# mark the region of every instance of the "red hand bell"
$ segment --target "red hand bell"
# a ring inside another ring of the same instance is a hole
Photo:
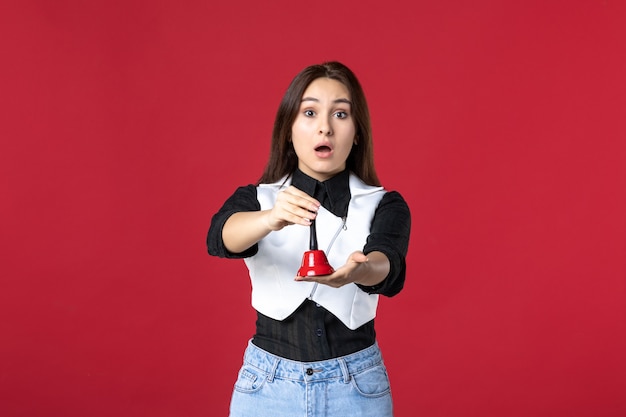
[[[304,253],[300,269],[298,271],[298,276],[316,276],[333,274],[334,270],[330,264],[323,250],[317,249],[317,240],[315,224],[315,220],[312,220],[310,227],[310,249]]]

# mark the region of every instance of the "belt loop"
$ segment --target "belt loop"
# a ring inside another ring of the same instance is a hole
[[[344,383],[349,383],[351,378],[349,372],[345,359],[341,358],[336,359],[339,363],[342,372],[343,378]]]
[[[280,360],[279,358],[274,358],[274,362],[267,377],[268,382],[273,382],[276,372],[277,368],[279,364]]]

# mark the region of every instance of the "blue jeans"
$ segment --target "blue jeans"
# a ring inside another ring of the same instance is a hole
[[[334,359],[310,363],[288,360],[271,354],[257,347],[250,341],[245,352],[243,365],[239,372],[231,402],[230,417],[347,417],[351,416],[366,417],[393,417],[391,393],[388,376],[377,344],[350,355]]]

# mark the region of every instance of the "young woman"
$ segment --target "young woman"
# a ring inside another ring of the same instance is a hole
[[[362,88],[351,70],[337,61],[304,68],[291,82],[279,106],[274,125],[269,161],[258,183],[238,188],[213,217],[207,239],[208,251],[212,255],[228,258],[243,258],[249,270],[252,286],[252,304],[257,312],[256,332],[247,347],[231,401],[231,416],[366,416],[379,417],[392,416],[392,401],[388,377],[376,339],[374,320],[379,295],[394,296],[403,288],[406,269],[405,263],[410,231],[410,211],[400,193],[381,188],[374,165],[369,112]],[[320,249],[325,251],[334,272],[321,276],[297,276],[304,252],[308,250],[311,223],[315,226]]]

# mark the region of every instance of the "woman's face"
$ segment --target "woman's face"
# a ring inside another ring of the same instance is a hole
[[[299,111],[292,126],[292,140],[295,151],[298,157],[298,166],[301,171],[319,181],[323,181],[344,170],[346,166],[346,161],[355,142],[355,126],[351,111],[351,98],[345,85],[338,81],[327,78],[318,78],[311,82],[304,92],[301,101]]]

